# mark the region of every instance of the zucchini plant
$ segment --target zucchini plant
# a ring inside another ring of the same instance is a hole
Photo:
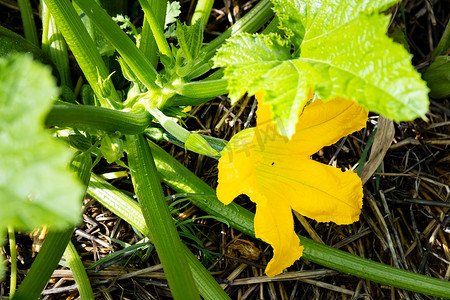
[[[172,218],[161,184],[160,179],[179,193],[185,193],[192,203],[209,214],[250,236],[254,236],[274,246],[274,257],[266,269],[267,276],[277,275],[301,256],[324,266],[363,278],[421,293],[450,298],[450,286],[448,282],[397,269],[361,258],[296,235],[293,230],[292,209],[320,221],[347,224],[358,220],[362,203],[362,183],[355,173],[315,164],[307,157],[319,149],[364,126],[368,111],[382,114],[397,121],[424,118],[428,108],[428,89],[410,63],[411,56],[386,36],[390,16],[381,13],[395,4],[395,0],[372,1],[364,0],[260,0],[247,14],[219,36],[207,43],[203,43],[203,34],[213,4],[213,0],[200,0],[188,25],[176,20],[180,12],[178,3],[165,0],[138,0],[144,15],[142,28],[136,28],[125,15],[117,15],[117,9],[127,1],[115,1],[116,6],[101,6],[102,1],[80,0],[66,1],[42,0],[43,26],[42,49],[1,27],[2,49],[0,61],[0,173],[0,230],[7,230],[13,242],[14,230],[29,230],[47,223],[49,231],[41,250],[17,291],[12,282],[10,296],[14,299],[37,299],[63,254],[72,270],[82,299],[93,299],[94,295],[84,268],[70,240],[74,227],[81,219],[81,202],[86,191],[101,204],[130,224],[151,241],[163,266],[173,297],[179,299],[227,299],[227,295],[183,243]],[[226,93],[233,104],[245,94],[256,95],[258,102],[258,127],[240,132],[228,142],[193,132],[180,125],[186,106],[204,103]],[[219,159],[219,186],[216,192],[154,143],[151,139],[164,139],[193,152]],[[92,168],[103,158],[110,164],[118,164],[130,173],[137,203],[92,172]],[[66,42],[83,74],[84,83],[73,86],[67,53]],[[257,205],[256,215],[232,202],[235,196],[246,192]],[[276,202],[276,191],[284,190],[298,202]],[[290,185],[299,172],[305,174],[303,186]],[[308,197],[318,197],[320,204],[305,202]],[[53,65],[54,74],[37,60]],[[277,179],[264,175],[276,169]],[[291,166],[301,161],[303,171]],[[328,192],[334,186],[340,187],[335,194]],[[23,26],[34,26],[27,18]],[[328,204],[332,209],[323,213]]]

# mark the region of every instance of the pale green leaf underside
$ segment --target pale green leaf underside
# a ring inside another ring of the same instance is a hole
[[[0,229],[10,224],[20,230],[29,230],[39,225],[48,224],[55,228],[62,228],[69,225],[74,225],[80,218],[80,201],[83,191],[81,184],[77,181],[73,173],[67,168],[71,155],[66,148],[52,137],[43,127],[44,118],[51,106],[52,100],[57,94],[57,89],[50,70],[46,67],[34,61],[28,56],[19,55],[0,59],[0,145],[0,211]]]
[[[324,100],[340,97],[351,99],[370,110],[384,115],[397,121],[407,120],[424,116],[428,108],[427,87],[411,65],[410,56],[401,46],[391,41],[385,34],[390,17],[375,13],[381,8],[386,8],[392,1],[380,1],[378,6],[372,5],[375,1],[342,0],[338,1],[317,1],[316,5],[294,1],[280,1],[275,6],[285,8],[281,11],[294,15],[280,15],[283,24],[287,20],[294,24],[290,37],[294,43],[300,42],[299,57],[290,56],[289,48],[277,42],[277,36],[241,35],[231,38],[218,52],[214,59],[215,67],[225,67],[225,76],[229,81],[230,98],[234,101],[246,92],[251,95],[260,90],[265,90],[267,94],[263,100],[272,105],[274,120],[279,120],[279,131],[289,137],[294,133],[298,114],[307,101],[307,91],[311,88]]]

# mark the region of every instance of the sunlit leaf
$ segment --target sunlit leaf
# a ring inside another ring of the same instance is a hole
[[[294,49],[279,40],[282,38],[273,34],[268,36],[241,34],[234,36],[218,51],[214,61],[214,67],[225,67],[225,76],[229,82],[230,99],[234,102],[246,92],[251,95],[262,89],[268,94],[264,101],[272,106],[274,120],[280,120],[278,130],[290,138],[295,132],[296,117],[308,100],[308,92],[311,88],[324,101],[338,97],[354,100],[365,108],[384,115],[397,121],[408,120],[424,116],[428,108],[428,89],[410,63],[411,55],[400,45],[395,43],[385,35],[390,17],[379,13],[397,1],[379,1],[351,0],[330,1],[301,0],[274,0],[281,26]]]
[[[0,142],[1,146],[0,151],[0,229],[10,225],[22,230],[31,229],[39,225],[46,224],[59,228],[74,224],[80,220],[81,205],[80,201],[83,191],[82,187],[68,167],[71,156],[70,152],[43,128],[43,121],[57,93],[55,81],[48,68],[32,60],[30,56],[17,55],[0,59]]]

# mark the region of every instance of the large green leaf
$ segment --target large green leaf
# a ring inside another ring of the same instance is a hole
[[[280,20],[280,26],[292,44],[293,51],[276,36],[248,35],[244,34],[233,37],[219,50],[214,60],[214,67],[225,67],[225,76],[229,82],[230,99],[234,102],[246,92],[251,95],[258,91],[265,90],[264,102],[272,104],[273,119],[278,121],[280,132],[289,137],[294,133],[298,114],[308,100],[308,92],[311,88],[324,100],[340,97],[351,99],[370,110],[384,115],[397,121],[409,120],[418,117],[424,117],[428,107],[427,88],[411,65],[410,56],[402,46],[395,43],[386,36],[389,17],[379,13],[397,1],[387,0],[377,1],[361,0],[274,0],[275,8]]]
[[[21,55],[15,55],[0,59],[0,205],[0,229],[10,225],[18,229],[27,230],[43,224],[48,224],[55,228],[60,228],[74,224],[80,220],[80,211],[83,188],[68,169],[71,153],[48,133],[44,130],[43,121],[58,91],[50,70],[46,67],[32,60],[31,56]]]

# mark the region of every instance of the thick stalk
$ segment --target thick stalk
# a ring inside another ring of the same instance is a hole
[[[110,211],[140,231],[143,235],[148,236],[150,233],[146,224],[140,207],[135,201],[113,186],[93,173],[91,179],[88,189],[88,193],[102,205]],[[225,300],[229,298],[217,282],[199,261],[184,244],[183,250],[186,257],[197,287],[202,297],[207,300]]]
[[[144,131],[148,126],[151,120],[150,114],[143,110],[132,112],[126,112],[86,105],[55,105],[49,112],[45,121],[46,126],[93,128],[113,133],[117,131],[121,132],[124,134],[136,134]]]
[[[72,88],[72,82],[70,69],[67,50],[66,43],[60,31],[56,25],[55,19],[53,18],[44,1],[41,1],[42,19],[43,26],[42,43],[42,50],[47,53],[47,54],[56,67],[58,71],[60,77],[61,85],[65,85],[70,88]]]
[[[168,205],[165,199],[149,145],[143,135],[128,135],[127,138],[128,161],[135,193],[140,204],[148,228],[150,232],[150,237],[154,244],[164,269],[172,294],[175,299],[199,299],[199,295],[185,256],[183,252],[183,246],[176,229],[169,210]]]
[[[96,46],[86,30],[70,1],[48,0],[44,1],[55,20],[65,39],[76,59],[87,80],[100,101],[101,106],[109,108],[120,108],[119,97],[113,85],[112,81],[108,79],[109,73],[98,51]],[[108,90],[108,98],[105,98],[105,93],[99,84],[99,75],[101,80],[107,80]]]
[[[64,252],[64,257],[69,266],[70,270],[71,270],[75,281],[77,285],[78,291],[81,299],[86,300],[94,300],[94,296],[90,282],[80,257],[77,252],[75,247],[70,240]]]
[[[212,80],[192,81],[188,83],[182,83],[173,86],[175,91],[180,95],[187,97],[196,98],[212,98],[228,93],[227,87],[229,82],[225,79],[218,79],[216,80]]]
[[[64,231],[52,231],[50,227],[41,249],[32,266],[19,288],[13,300],[19,300],[38,299],[41,293],[45,287],[51,275],[56,268],[73,233],[73,228],[69,228]]]
[[[314,241],[300,235],[301,243],[304,247],[303,258],[314,263],[355,276],[384,284],[411,291],[439,297],[450,298],[450,282],[410,272],[372,261]],[[233,227],[249,235],[254,236],[253,222],[254,214],[237,205],[229,210],[224,208],[233,204],[225,206],[215,196],[215,191],[200,179],[188,170],[170,155],[153,143],[149,141],[157,168],[162,180],[177,192],[192,193],[206,196],[204,197],[192,197],[191,202],[206,212],[226,220]]]
[[[196,5],[195,10],[192,16],[190,24],[192,25],[196,23],[198,19],[202,19],[202,27],[205,28],[206,24],[207,24],[212,7],[214,3],[214,0],[198,0]]]
[[[162,54],[171,57],[173,56],[169,45],[164,35],[163,26],[161,23],[159,18],[157,18],[156,12],[153,11],[149,1],[145,0],[139,0],[140,3],[145,14],[146,20],[149,24],[155,40],[159,50]]]
[[[17,2],[19,7],[23,25],[24,29],[24,35],[27,40],[31,42],[35,45],[39,47],[39,43],[37,33],[36,27],[33,14],[32,9],[30,2],[30,0],[18,0]]]
[[[157,45],[152,33],[151,30],[150,26],[145,17],[144,16],[144,21],[143,23],[141,35],[141,39],[139,45],[139,49],[142,51],[144,55],[149,61],[153,66],[156,69],[158,62]]]
[[[120,54],[128,65],[140,80],[150,89],[159,89],[158,85],[155,83],[157,74],[156,70],[153,66],[131,40],[102,8],[93,1],[89,0],[73,0],[86,14],[97,27],[98,30],[104,35]]]
[[[147,17],[144,17],[144,20],[142,28],[141,37],[139,48],[155,68],[157,67],[159,58],[157,45],[148,21],[147,22]],[[154,13],[157,18],[157,22],[161,28],[164,28],[167,8],[168,2],[167,0],[150,0],[150,5]]]

